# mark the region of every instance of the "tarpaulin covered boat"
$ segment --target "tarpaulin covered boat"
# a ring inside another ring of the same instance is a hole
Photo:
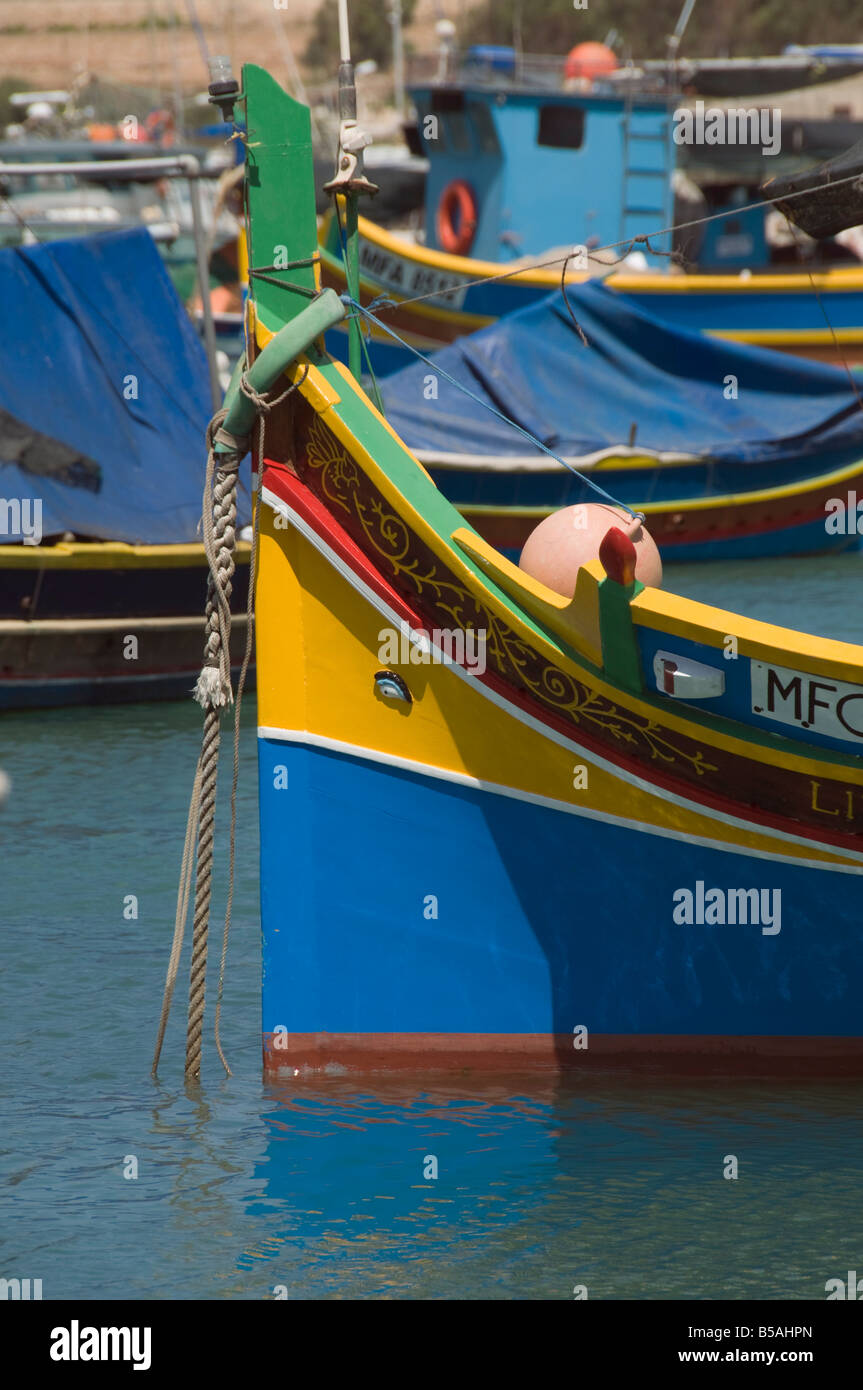
[[[385,379],[380,390],[388,420],[429,469],[440,486],[481,534],[506,552],[517,552],[536,523],[556,507],[592,499],[590,479],[645,514],[665,557],[685,560],[827,551],[858,547],[857,530],[833,525],[827,503],[863,485],[863,405],[848,375],[826,366],[666,326],[597,281],[558,293]],[[525,439],[525,431],[579,472],[571,472]]]
[[[0,375],[0,706],[176,696],[186,692],[200,659],[200,607],[206,584],[206,563],[200,536],[199,440],[210,414],[209,382],[203,349],[147,230],[137,229],[0,251],[0,294],[6,331]],[[247,547],[240,546],[237,603],[246,569]],[[241,494],[240,524],[251,517],[248,490]]]

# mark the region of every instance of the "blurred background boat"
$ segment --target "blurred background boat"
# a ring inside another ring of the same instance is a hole
[[[202,443],[211,411],[210,383],[203,349],[149,234],[141,228],[0,251],[0,294],[8,336],[0,361],[0,488],[4,509],[0,531],[0,706],[7,708],[183,697],[190,692],[201,663],[207,566],[200,538]],[[249,547],[239,543],[233,601],[238,610],[232,656],[241,653],[244,640]],[[241,486],[241,527],[251,515],[247,479]]]
[[[842,551],[860,546],[856,528],[828,528],[828,503],[863,488],[863,410],[854,384],[831,367],[670,327],[595,281],[548,298],[444,349],[430,362],[418,361],[383,380],[380,390],[386,417],[470,524],[496,548],[515,560],[533,528],[556,508],[595,500],[594,484],[642,513],[665,560],[694,561]]]
[[[837,59],[807,53],[772,59],[624,64],[603,44],[578,44],[568,57],[544,58],[486,45],[414,62],[409,90],[416,111],[408,142],[429,161],[423,226],[413,239],[381,229],[374,219],[374,201],[365,202],[359,251],[365,300],[387,296],[386,320],[404,339],[428,352],[534,301],[559,282],[567,254],[580,244],[590,256],[567,266],[574,283],[588,274],[605,276],[610,286],[670,324],[828,360],[863,361],[863,271],[854,237],[813,239],[765,203],[762,186],[767,177],[791,177],[847,148],[859,135],[859,126],[843,116],[783,118],[783,106],[767,108],[758,95],[792,79],[815,84],[863,70],[859,51]],[[683,113],[704,117],[704,102],[694,94],[711,86],[709,75],[734,93],[714,108],[720,120],[744,118],[744,132],[710,143],[680,139]],[[343,289],[342,234],[332,217],[321,230],[325,282]],[[381,376],[407,362],[406,353],[373,328],[369,346],[370,365]],[[344,330],[331,334],[331,350],[344,356]]]

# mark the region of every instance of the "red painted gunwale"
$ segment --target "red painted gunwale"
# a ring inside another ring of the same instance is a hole
[[[578,730],[525,693],[515,689],[493,672],[487,670],[483,675],[471,677],[542,724],[565,736],[570,743],[583,747],[642,782],[647,780],[697,806],[701,805],[768,830],[775,830],[811,841],[814,845],[860,852],[860,837],[847,833],[816,829],[792,818],[777,815],[714,793],[695,790],[692,784],[659,769],[651,769],[649,780],[643,767],[582,729]],[[320,500],[289,466],[267,458],[264,462],[263,484],[301,517],[336,555],[404,621],[417,631],[430,631],[423,615],[405,602]]]

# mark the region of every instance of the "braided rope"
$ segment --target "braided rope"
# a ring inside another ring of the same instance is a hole
[[[216,797],[222,710],[234,701],[231,680],[230,637],[236,532],[238,471],[250,443],[249,438],[236,438],[223,428],[227,413],[224,408],[214,414],[207,431],[208,450],[202,519],[203,542],[209,570],[205,613],[203,665],[193,695],[204,711],[203,734],[187,819],[174,929],[152,1070],[156,1075],[178,972],[189,905],[193,861],[196,866],[185,1068],[187,1082],[200,1079],[209,926],[215,847]],[[252,654],[256,566],[261,504],[259,495],[254,510],[253,542],[250,563],[246,640],[235,705],[228,893],[220,965],[214,1036],[218,1053],[227,1074],[231,1073],[218,1035],[235,877],[236,815],[241,701]],[[263,460],[266,417],[298,387],[308,374],[308,364],[303,374],[276,398],[257,392],[243,374],[239,388],[255,405],[258,427],[258,453]],[[220,443],[228,452],[215,450]]]
[[[230,652],[230,599],[233,587],[237,505],[237,484],[240,462],[247,451],[248,441],[230,436],[222,427],[227,412],[223,409],[215,414],[207,430],[208,449],[202,516],[203,543],[209,569],[205,615],[203,665],[194,690],[194,698],[205,711],[203,735],[188,812],[173,937],[152,1069],[156,1075],[174,992],[188,914],[193,861],[196,869],[185,1071],[187,1080],[197,1080],[200,1074],[206,974],[208,923],[211,899],[214,852],[216,792],[221,710],[232,702]],[[216,454],[216,443],[227,445],[232,452]]]
[[[227,1075],[232,1075],[221,1044],[220,1024],[226,961],[234,895],[236,836],[236,805],[240,763],[239,749],[241,708],[246,679],[252,653],[254,630],[254,610],[261,507],[260,492],[254,508],[252,546],[246,615],[247,621],[245,649],[238,684],[234,715],[233,744],[233,766],[230,809],[229,876],[214,1024],[214,1036],[218,1054]],[[258,393],[252,388],[245,375],[240,379],[240,389],[256,406],[258,427],[257,454],[261,468],[265,455],[266,421],[272,409],[282,402],[302,385],[308,375],[309,367],[307,362],[300,376],[277,397],[273,399]]]
[[[214,850],[216,795],[220,733],[220,707],[216,704],[206,710],[200,762],[201,773],[192,951],[191,959],[185,1069],[186,1080],[197,1080],[200,1074],[205,993],[209,916],[211,899]]]

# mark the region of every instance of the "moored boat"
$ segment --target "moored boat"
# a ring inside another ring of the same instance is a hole
[[[863,856],[863,648],[710,608],[637,581],[633,538],[615,527],[580,571],[574,593],[557,593],[515,567],[465,523],[348,372],[321,348],[321,333],[343,318],[345,306],[318,282],[309,114],[258,67],[244,68],[242,108],[247,113],[252,284],[249,326],[255,388],[272,392],[259,473],[260,566],[257,592],[264,1062],[271,1074],[297,1075],[306,1068],[588,1066],[596,1059],[646,1057],[747,1067],[858,1069],[863,1065],[863,926],[858,908]],[[281,242],[292,248],[281,274],[254,275]],[[224,431],[248,410],[234,398]]]
[[[838,266],[801,271],[781,269],[759,272],[669,274],[658,271],[612,270],[603,277],[605,286],[671,326],[832,363],[863,363],[863,266]],[[407,240],[360,217],[361,300],[366,306],[383,299],[379,316],[411,346],[429,354],[543,298],[560,286],[565,253],[550,252],[554,267],[509,269],[491,261],[455,255]],[[336,219],[331,215],[321,226],[322,282],[342,294],[346,286]],[[409,364],[413,357],[373,324],[368,332],[374,370],[382,377]],[[343,326],[331,332],[331,351],[346,359],[346,335]],[[586,274],[569,268],[566,284],[582,284]]]
[[[855,504],[848,497],[863,493],[863,414],[854,384],[831,367],[672,328],[613,294],[600,282],[590,282],[555,294],[382,380],[379,395],[388,420],[472,526],[514,560],[534,527],[555,508],[594,501],[599,490],[643,513],[666,562],[845,551],[859,547]]]
[[[203,628],[200,614],[207,587],[207,559],[199,536],[200,484],[195,461],[200,435],[210,415],[210,385],[202,348],[147,231],[135,230],[0,252],[0,292],[9,333],[0,378],[0,708],[183,697],[193,685],[200,663]],[[232,654],[238,664],[243,650],[249,545],[239,542],[232,603],[238,611]],[[247,491],[241,495],[240,524],[250,519]]]
[[[848,250],[827,238],[812,241],[791,231],[761,191],[765,179],[796,177],[806,168],[845,149],[858,135],[851,121],[783,121],[781,106],[707,107],[684,97],[670,68],[653,87],[632,79],[632,68],[619,68],[567,88],[560,73],[543,83],[524,60],[519,72],[489,74],[474,66],[413,83],[417,147],[429,160],[424,226],[417,244],[363,219],[360,225],[360,262],[365,303],[385,295],[384,320],[412,345],[428,352],[526,306],[553,289],[563,273],[575,284],[589,274],[604,275],[610,288],[670,325],[833,362],[863,360],[863,270]],[[324,282],[343,290],[342,235],[334,216],[321,229]],[[369,353],[374,370],[382,375],[406,363],[407,355],[372,326]],[[344,356],[344,330],[331,333],[331,349]]]

